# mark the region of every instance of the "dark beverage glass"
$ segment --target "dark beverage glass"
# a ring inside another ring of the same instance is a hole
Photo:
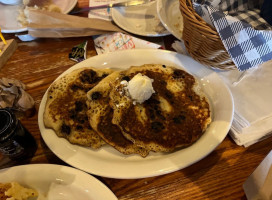
[[[37,145],[35,140],[31,134],[23,127],[21,123],[16,117],[14,113],[9,109],[0,109],[0,152],[4,155],[8,156],[11,160],[19,160],[27,158],[33,156],[37,148]]]

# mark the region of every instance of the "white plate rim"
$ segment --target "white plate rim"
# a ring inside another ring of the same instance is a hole
[[[212,152],[223,140],[227,135],[231,125],[234,110],[233,99],[229,89],[215,72],[205,67],[191,58],[171,51],[155,49],[135,49],[131,50],[126,50],[117,52],[113,52],[92,57],[82,62],[75,65],[67,70],[62,74],[58,78],[75,69],[93,65],[90,63],[101,62],[101,66],[107,67],[111,59],[120,57],[129,59],[134,58],[139,60],[139,55],[143,55],[147,57],[155,56],[160,61],[152,60],[152,64],[164,64],[162,57],[163,55],[172,61],[173,58],[177,62],[188,63],[192,66],[186,68],[189,73],[192,68],[198,69],[197,73],[203,73],[207,78],[202,79],[206,84],[210,84],[208,79],[215,79],[217,85],[223,93],[224,99],[228,99],[225,103],[222,113],[226,115],[224,121],[213,121],[207,131],[214,131],[214,126],[220,126],[220,131],[214,135],[209,136],[210,143],[204,134],[196,143],[189,147],[170,154],[157,154],[143,158],[137,155],[129,157],[122,155],[110,155],[109,161],[108,159],[103,160],[108,151],[107,147],[101,150],[95,151],[74,145],[72,145],[63,138],[59,138],[54,134],[49,134],[47,133],[53,130],[45,129],[43,122],[43,115],[47,92],[44,95],[40,105],[38,116],[38,122],[42,137],[47,145],[60,159],[73,166],[87,172],[104,177],[129,179],[132,178],[143,178],[161,175],[176,171],[186,167],[202,159]],[[87,157],[92,160],[92,166],[86,166],[87,164],[80,161],[80,157],[85,157],[84,153],[88,154],[91,153],[93,157]],[[63,148],[55,147],[53,140],[57,140],[58,144],[63,143],[64,147]],[[196,151],[198,144],[205,145],[203,151]],[[70,149],[72,155],[68,155],[64,152],[64,148]],[[106,168],[100,168],[106,164],[110,164],[110,169]],[[193,153],[194,158],[186,156],[189,153]],[[178,66],[185,67],[180,64],[182,63],[178,63]],[[129,64],[133,66],[133,61]],[[122,166],[125,163],[127,167]]]
[[[23,27],[19,28],[18,26],[18,29],[11,29],[13,30],[5,29],[1,29],[1,32],[4,33],[18,33],[23,32],[28,30],[27,27]],[[71,0],[69,1],[73,1],[73,2],[69,8],[62,13],[67,14],[76,6],[77,3],[77,0]]]
[[[122,25],[117,17],[117,13],[119,13],[119,9],[121,8],[116,7],[115,8],[111,8],[111,16],[113,20],[118,26],[124,30],[133,34],[142,36],[151,37],[158,37],[170,35],[170,32],[166,31],[163,33],[156,33],[154,30],[154,33],[148,32],[144,32],[131,29]],[[126,7],[122,7],[122,9],[126,9]],[[156,6],[155,4],[154,6]]]
[[[24,174],[31,175],[33,171],[45,173],[37,177],[37,174],[33,174],[33,179],[37,180],[41,183],[46,184],[44,177],[48,178],[48,177],[52,176],[51,179],[57,178],[54,180],[59,181],[66,182],[66,180],[58,180],[59,177],[61,177],[62,173],[73,175],[75,175],[73,184],[77,185],[84,181],[84,185],[87,188],[95,187],[97,189],[94,191],[98,193],[94,195],[105,196],[110,200],[117,200],[117,198],[113,192],[103,183],[99,180],[93,176],[81,170],[67,166],[55,164],[27,164],[25,165],[20,165],[2,169],[0,171],[0,176],[1,182],[18,182],[18,179],[14,178],[17,174]],[[20,176],[20,184],[26,185],[39,191],[40,189],[30,183],[26,183],[26,180]],[[27,179],[29,179],[29,175],[28,177]]]
[[[174,36],[179,40],[181,40],[180,34],[177,33],[177,31],[172,29],[168,22],[166,14],[167,11],[165,10],[166,8],[166,2],[172,1],[170,2],[173,3],[171,2],[175,0],[156,0],[157,4],[157,14],[161,22],[166,29]],[[166,15],[163,15],[164,14]]]
[[[76,6],[76,5],[78,1],[79,0],[72,0],[73,2],[73,4],[71,4],[71,7],[62,13],[67,14]]]

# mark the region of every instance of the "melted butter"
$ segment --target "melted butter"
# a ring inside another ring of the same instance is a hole
[[[166,99],[160,96],[159,95],[160,106],[161,110],[166,112],[169,113],[172,111],[172,107]]]

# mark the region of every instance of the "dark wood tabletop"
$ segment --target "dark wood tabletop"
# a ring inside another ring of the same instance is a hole
[[[244,182],[269,152],[272,148],[272,137],[246,148],[236,145],[228,135],[221,144],[212,152],[204,158],[196,163],[185,168],[169,174],[149,178],[133,179],[116,179],[94,176],[107,185],[120,200],[164,200],[169,199],[173,200],[178,199],[186,200],[223,199],[246,199],[242,186]],[[68,55],[72,47],[88,39],[87,58],[97,55],[94,46],[92,37],[67,38],[63,39],[39,39],[29,42],[22,42],[13,34],[3,34],[6,39],[15,38],[18,43],[18,48],[9,60],[0,70],[0,77],[14,78],[22,81],[27,87],[26,91],[34,98],[35,102],[36,112],[34,116],[22,119],[21,122],[25,127],[35,138],[39,148],[31,159],[18,162],[14,161],[2,162],[5,158],[0,155],[0,168],[5,168],[13,166],[25,164],[46,163],[67,165],[64,161],[60,160],[47,146],[43,140],[38,125],[38,111],[41,100],[45,92],[52,82],[63,72],[75,64],[75,62],[69,59]],[[166,36],[161,39],[165,42],[166,48],[171,50],[170,46],[175,39],[173,36]],[[77,6],[79,7],[88,6],[88,0],[79,0]],[[87,16],[86,13],[81,16]]]

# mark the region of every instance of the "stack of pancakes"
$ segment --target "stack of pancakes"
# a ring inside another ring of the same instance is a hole
[[[44,120],[46,127],[53,128],[58,136],[67,138],[72,143],[98,148],[106,143],[110,145],[119,151],[124,154],[138,154],[145,158],[150,151],[159,152],[170,152],[176,149],[187,147],[199,139],[211,122],[211,110],[207,99],[201,90],[196,78],[183,70],[168,66],[148,64],[149,65],[135,66],[123,71],[114,71],[103,69],[97,69],[93,68],[77,70],[56,81],[49,90],[47,103],[44,115]],[[133,100],[127,91],[123,82],[128,82],[139,73],[153,79],[152,85],[155,92],[150,98],[142,103],[138,103]],[[94,80],[88,82],[86,77],[85,83],[82,82],[82,72],[89,70],[93,71],[89,79]],[[78,122],[77,117],[73,117],[72,113],[75,115],[84,115],[84,121],[83,125]],[[78,101],[82,102],[82,108],[79,113],[77,111]],[[79,85],[84,89],[73,90],[74,85]],[[84,129],[77,129],[77,126],[82,126]]]

